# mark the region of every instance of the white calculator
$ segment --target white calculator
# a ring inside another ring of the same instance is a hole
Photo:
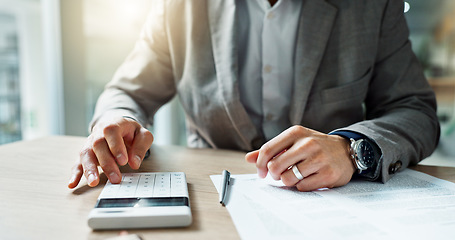
[[[88,225],[93,229],[120,229],[143,228],[180,227],[189,226],[192,222],[192,216],[190,206],[186,177],[183,172],[149,172],[145,173],[123,173],[121,184],[112,184],[108,181],[101,193],[95,206],[91,211],[88,218]]]

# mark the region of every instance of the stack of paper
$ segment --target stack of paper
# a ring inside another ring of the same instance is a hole
[[[344,187],[308,192],[300,192],[293,188],[286,187],[280,182],[270,178],[259,179],[256,174],[240,175],[231,175],[231,184],[226,202],[226,206],[242,239],[343,239],[455,239],[455,184],[415,171],[407,169],[395,176],[385,184],[377,182],[358,181],[354,180]],[[220,175],[215,175],[210,177],[219,193]]]

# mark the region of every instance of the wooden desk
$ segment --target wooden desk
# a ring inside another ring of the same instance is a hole
[[[60,136],[9,144],[0,146],[0,239],[103,239],[116,236],[119,231],[92,231],[87,224],[87,217],[103,187],[90,188],[83,183],[75,190],[68,189],[67,185],[70,175],[70,170],[85,140],[81,137],[64,137]],[[244,160],[244,153],[232,151],[205,149],[189,149],[173,146],[159,146],[153,145],[151,157],[143,162],[140,171],[184,171],[187,177],[194,224],[187,228],[136,230],[128,231],[140,235],[145,239],[238,239],[239,237],[227,210],[218,203],[218,194],[208,175],[221,174],[223,169],[229,169],[233,174],[256,173],[255,167]],[[455,182],[454,168],[427,166],[416,166],[415,169],[449,181]],[[127,166],[122,171],[131,171]],[[104,176],[102,183],[107,180]]]

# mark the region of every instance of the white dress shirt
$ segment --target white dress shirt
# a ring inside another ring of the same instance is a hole
[[[268,0],[237,0],[237,12],[238,46],[239,80],[240,99],[258,131],[263,133],[267,141],[279,134],[290,126],[289,113],[289,108],[292,94],[294,74],[294,60],[297,32],[302,4],[302,0],[280,0],[272,7]]]

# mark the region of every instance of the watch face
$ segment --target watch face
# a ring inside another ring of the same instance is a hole
[[[374,151],[372,146],[366,141],[361,141],[356,150],[357,155],[359,159],[362,163],[363,161],[363,165],[368,168],[372,167],[375,161],[374,155]]]

